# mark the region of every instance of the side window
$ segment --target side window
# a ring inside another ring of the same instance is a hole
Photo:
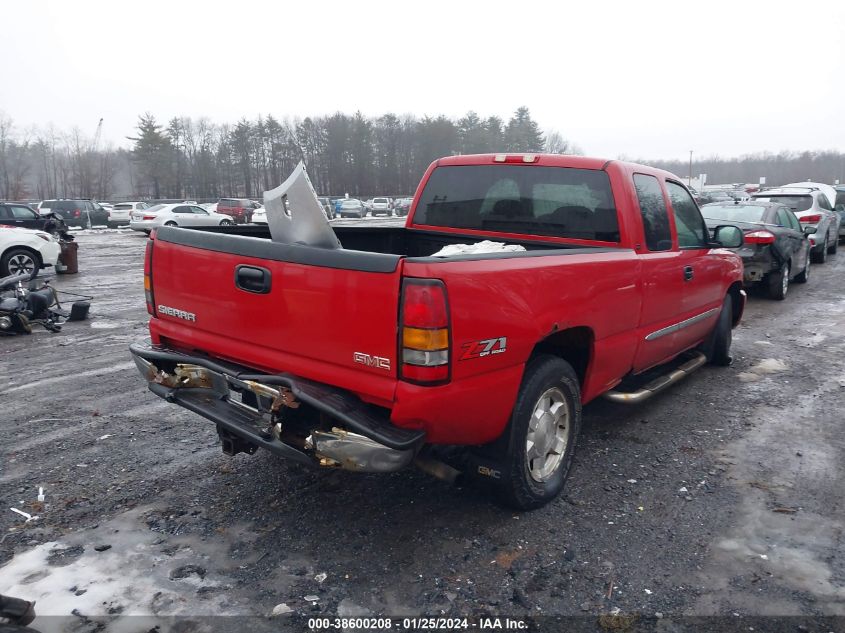
[[[194,214],[201,215],[208,215],[207,211],[197,206],[192,206],[191,209]]]
[[[172,212],[178,214],[188,214],[192,213],[190,207],[186,206],[178,206],[174,208]]]
[[[642,174],[634,174],[633,178],[641,213],[646,241],[646,245],[649,251],[662,251],[671,250],[672,246],[671,232],[669,222],[668,213],[660,185],[656,177]]]
[[[776,217],[777,224],[781,226],[791,228],[791,226],[787,212],[787,208],[782,207],[777,210]]]
[[[833,209],[826,195],[822,193],[823,194],[819,194],[817,199],[820,207],[826,210],[832,211]]]
[[[693,199],[684,187],[668,180],[667,185],[678,235],[678,243],[680,248],[705,248],[707,243],[707,235],[706,226],[699,210]]]
[[[0,205],[0,219],[11,219],[11,214],[9,208],[3,205]]]
[[[799,232],[802,232],[801,226],[799,221],[793,212],[789,209],[785,207],[783,210],[787,217],[789,223],[789,227]]]

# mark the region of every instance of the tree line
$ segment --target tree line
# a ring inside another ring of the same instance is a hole
[[[324,195],[339,196],[400,195],[412,193],[429,162],[444,155],[492,152],[519,152],[582,153],[558,131],[543,132],[526,107],[519,107],[508,120],[470,112],[459,118],[386,114],[376,117],[343,113],[300,119],[278,119],[272,116],[221,124],[205,118],[175,117],[161,124],[150,112],[140,116],[127,148],[100,145],[98,135],[86,136],[78,128],[66,133],[50,127],[20,129],[0,111],[0,199],[45,199],[59,197],[84,197],[102,200],[135,198],[211,200],[231,196],[256,198],[281,183],[300,160],[304,161],[317,192]],[[806,180],[845,182],[845,154],[831,150],[750,154],[734,158],[711,157],[693,161],[692,177],[706,172],[708,183],[756,182],[765,175],[768,186]],[[688,161],[639,160],[643,163],[663,168],[685,178],[690,172]]]

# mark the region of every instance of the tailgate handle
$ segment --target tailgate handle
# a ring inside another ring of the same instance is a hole
[[[269,270],[264,268],[245,265],[238,265],[235,270],[235,285],[239,288],[248,292],[260,294],[266,294],[270,292],[271,286],[271,274]]]

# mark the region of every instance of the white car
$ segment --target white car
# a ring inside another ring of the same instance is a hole
[[[373,217],[377,215],[382,214],[389,216],[393,216],[393,208],[391,200],[385,197],[378,197],[372,199],[369,206],[370,212]]]
[[[0,225],[0,277],[31,272],[37,268],[44,268],[56,265],[61,250],[58,242],[48,233],[41,231],[8,226]]]
[[[132,211],[140,211],[148,209],[153,205],[145,202],[122,202],[114,204],[113,208],[109,210],[108,226],[115,227],[129,224]]]
[[[146,209],[132,212],[129,225],[131,229],[148,233],[153,229],[162,226],[178,226],[182,227],[201,226],[224,226],[233,225],[232,217],[226,215],[210,212],[197,205],[188,205],[181,203],[175,204],[159,204]]]
[[[263,206],[254,210],[252,215],[251,222],[254,224],[259,224],[268,225],[267,214],[266,210]]]
[[[214,203],[204,203],[200,205],[201,207],[210,212],[217,212],[218,203],[216,202]]]

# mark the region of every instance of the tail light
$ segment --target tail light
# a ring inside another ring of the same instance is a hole
[[[799,222],[804,223],[815,224],[821,221],[821,214],[815,214],[806,216],[799,218]]]
[[[744,236],[745,243],[750,244],[758,244],[763,245],[775,243],[775,235],[768,231],[764,230],[760,230],[747,233]]]
[[[144,291],[147,311],[150,315],[155,316],[155,307],[153,291],[152,274],[152,258],[154,243],[154,234],[151,235],[146,244],[144,263]]]
[[[441,281],[432,279],[406,279],[403,284],[401,310],[401,341],[400,346],[401,366],[400,377],[410,382],[425,385],[443,384],[450,379],[450,329],[448,303],[445,285]]]
[[[73,213],[73,216],[78,218],[79,217],[81,216],[81,210],[77,209],[75,209]]]
[[[152,215],[146,215],[141,218],[145,221],[155,220],[156,218],[156,216]]]

